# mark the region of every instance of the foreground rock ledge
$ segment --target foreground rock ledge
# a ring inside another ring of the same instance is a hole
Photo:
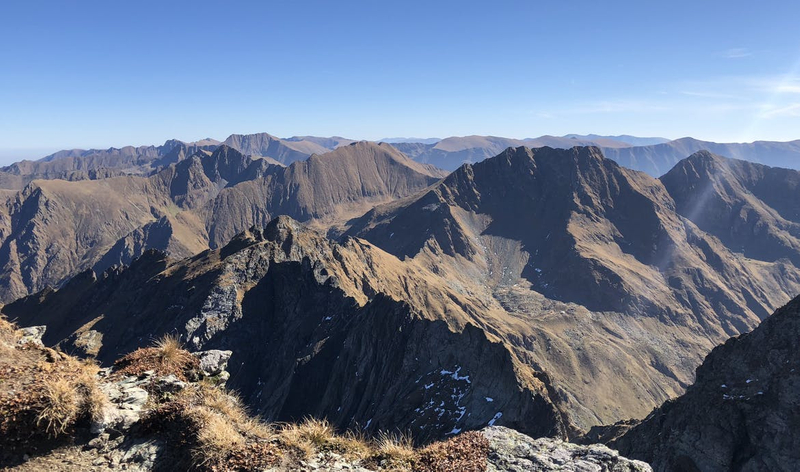
[[[583,446],[547,438],[534,439],[511,429],[497,426],[487,428],[481,431],[490,443],[487,472],[567,471],[594,472],[608,471],[619,472],[635,471],[652,472],[651,467],[646,463],[621,457],[618,452],[602,445]]]

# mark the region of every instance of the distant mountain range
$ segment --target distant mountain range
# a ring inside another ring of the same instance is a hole
[[[546,147],[568,149],[575,146],[597,146],[609,158],[628,168],[646,172],[655,177],[661,176],[682,159],[698,151],[705,150],[721,156],[754,162],[776,167],[800,169],[800,140],[788,142],[716,143],[687,138],[672,140],[656,137],[644,138],[627,135],[611,136],[570,134],[565,136],[543,136],[536,138],[516,139],[492,136],[472,136],[439,138],[387,138],[381,141],[391,144],[412,159],[448,171],[454,170],[465,163],[475,163],[496,155],[508,148],[523,146],[531,148]],[[19,190],[32,180],[41,179],[83,180],[130,174],[148,175],[185,158],[198,150],[213,150],[221,143],[210,138],[190,143],[171,139],[161,146],[124,147],[101,150],[70,150],[60,151],[37,161],[22,161],[0,169],[0,189]],[[222,143],[247,155],[264,159],[269,163],[287,165],[315,154],[320,155],[355,141],[340,137],[295,136],[288,138],[279,138],[266,133],[231,135]]]

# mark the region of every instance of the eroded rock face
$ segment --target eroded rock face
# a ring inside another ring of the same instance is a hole
[[[569,471],[580,472],[652,472],[651,466],[643,462],[624,458],[616,451],[599,444],[584,446],[547,438],[533,439],[518,432],[504,427],[496,427],[485,428],[482,432],[490,444],[487,472]]]
[[[648,417],[611,444],[627,455],[651,462],[656,471],[678,470],[720,472],[732,470],[753,471],[795,471],[800,459],[800,354],[800,296],[777,311],[752,332],[730,340],[712,351],[697,371],[697,380],[684,395],[661,406]]]
[[[226,362],[231,373],[228,383],[263,418],[270,421],[296,421],[308,416],[326,418],[340,428],[358,429],[370,434],[382,430],[411,430],[418,441],[427,441],[494,424],[510,426],[536,436],[571,437],[574,428],[560,407],[548,376],[522,364],[506,346],[476,326],[483,309],[478,301],[458,295],[442,282],[405,269],[397,259],[359,240],[338,244],[284,216],[264,228],[244,233],[221,250],[208,252],[174,265],[158,253],[148,253],[126,270],[111,272],[74,292],[67,288],[5,306],[9,314],[30,319],[47,318],[51,328],[50,344],[60,343],[68,352],[81,352],[70,347],[75,331],[91,323],[92,330],[102,333],[102,345],[96,357],[106,364],[166,333],[177,334],[191,350],[208,350],[199,357],[207,376],[223,375]]]

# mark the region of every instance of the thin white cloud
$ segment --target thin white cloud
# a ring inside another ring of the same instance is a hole
[[[788,105],[780,107],[773,107],[767,109],[761,113],[761,117],[769,119],[770,118],[796,117],[800,117],[800,103],[793,103]]]
[[[773,90],[778,93],[800,94],[800,84],[797,85],[793,84],[783,84],[776,86]]]
[[[704,98],[718,99],[735,100],[741,100],[745,98],[740,95],[729,94],[714,92],[698,91],[684,90],[679,93],[686,96]]]
[[[732,48],[723,52],[722,56],[729,59],[738,59],[752,56],[753,52],[746,48]]]

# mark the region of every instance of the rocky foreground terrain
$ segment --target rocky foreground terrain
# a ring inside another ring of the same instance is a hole
[[[41,345],[45,326],[20,330],[0,318],[0,465],[15,471],[173,470],[364,471],[476,472],[481,471],[651,471],[646,463],[626,459],[603,445],[580,446],[551,439],[534,439],[509,429],[495,426],[454,436],[446,441],[415,447],[410,437],[384,433],[371,440],[355,429],[339,435],[326,421],[308,419],[298,424],[267,424],[248,414],[237,397],[224,389],[229,351],[186,352],[173,338],[162,338],[152,347],[137,350],[118,360],[112,368],[102,369]]]

